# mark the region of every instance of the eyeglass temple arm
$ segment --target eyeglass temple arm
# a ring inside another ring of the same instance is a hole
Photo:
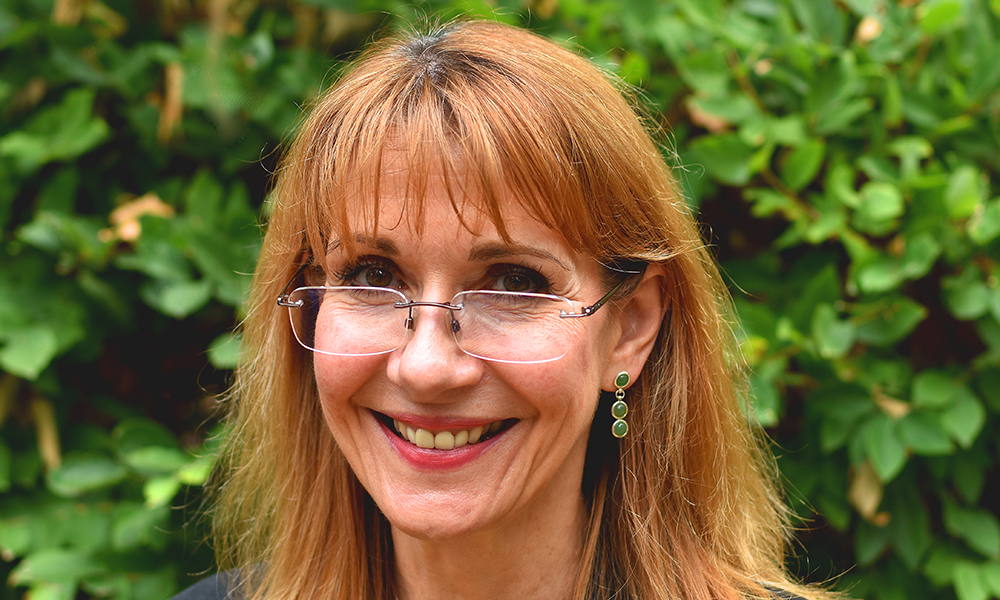
[[[277,299],[277,303],[279,306],[296,308],[303,306],[303,301],[300,300],[293,302],[288,299],[293,289],[293,286],[299,277],[311,264],[311,259],[301,266],[290,279]]]
[[[561,317],[566,318],[582,318],[592,315],[611,299],[614,294],[628,281],[635,275],[641,275],[645,269],[635,271],[623,271],[624,275],[618,283],[614,286],[601,298],[592,305],[583,307],[580,313],[562,314]]]

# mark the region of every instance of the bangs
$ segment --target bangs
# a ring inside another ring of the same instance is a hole
[[[289,189],[281,189],[282,196],[301,204],[305,245],[313,255],[324,255],[332,240],[337,240],[348,255],[354,255],[355,235],[375,236],[379,228],[380,187],[387,170],[402,170],[406,191],[406,218],[419,234],[423,226],[425,194],[429,178],[442,176],[451,206],[465,228],[475,229],[476,219],[489,218],[504,241],[510,241],[502,209],[512,199],[542,223],[559,232],[573,248],[602,259],[625,254],[621,243],[616,243],[611,222],[629,212],[641,217],[642,208],[609,201],[614,198],[657,196],[655,190],[634,190],[636,181],[650,180],[648,173],[631,178],[617,166],[663,168],[655,149],[653,162],[615,154],[615,145],[636,137],[634,131],[621,131],[630,121],[648,139],[617,90],[589,62],[566,50],[556,49],[531,35],[499,26],[480,26],[471,31],[456,23],[426,35],[387,40],[368,50],[313,110],[290,151],[282,178]],[[510,47],[510,52],[496,53],[496,47]]]

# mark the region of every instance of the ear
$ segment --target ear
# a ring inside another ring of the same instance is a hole
[[[619,306],[614,313],[618,323],[619,337],[615,346],[611,351],[606,369],[602,376],[602,389],[609,391],[615,390],[615,378],[620,371],[628,371],[633,381],[642,370],[660,332],[670,301],[666,288],[666,278],[662,264],[648,264],[642,280],[637,288],[624,304]]]

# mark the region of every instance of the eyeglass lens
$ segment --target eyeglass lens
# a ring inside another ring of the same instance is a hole
[[[561,318],[560,314],[574,312],[574,306],[566,299],[549,295],[490,291],[468,291],[456,295],[450,304],[461,308],[447,311],[452,333],[460,349],[473,356],[492,361],[525,363],[555,360],[565,355],[570,341],[581,326],[579,320]],[[407,336],[406,319],[410,313],[418,320],[422,310],[427,318],[443,318],[435,315],[441,309],[419,306],[402,308],[408,301],[404,295],[389,288],[351,287],[306,287],[297,289],[289,295],[289,301],[299,306],[289,308],[294,335],[303,346],[315,352],[341,356],[364,356],[391,352],[403,344]]]

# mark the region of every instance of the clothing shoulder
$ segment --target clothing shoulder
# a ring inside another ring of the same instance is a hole
[[[229,573],[218,573],[200,581],[173,597],[171,600],[239,600],[232,593],[233,580]]]

